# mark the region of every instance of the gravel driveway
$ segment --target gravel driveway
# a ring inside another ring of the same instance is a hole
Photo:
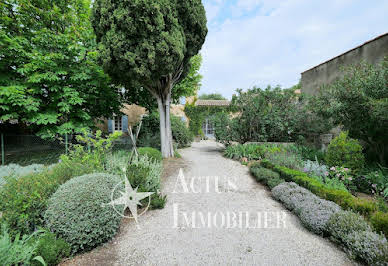
[[[220,144],[210,141],[195,143],[190,148],[179,151],[188,166],[183,170],[184,178],[177,179],[179,170],[166,178],[163,183],[163,193],[168,194],[168,202],[163,210],[149,211],[139,218],[138,227],[132,220],[125,222],[121,233],[110,244],[110,259],[88,256],[83,260],[75,260],[65,265],[85,265],[86,261],[92,265],[237,265],[349,265],[353,264],[342,251],[329,241],[307,231],[300,223],[297,217],[283,208],[281,204],[272,199],[268,190],[258,183],[250,176],[248,168],[235,161],[222,157]]]
[[[162,191],[168,195],[168,202],[164,210],[152,211],[141,217],[139,223],[139,228],[132,226],[117,241],[122,244],[117,245],[118,259],[116,265],[141,264],[150,265],[214,265],[218,264],[271,265],[348,265],[352,264],[345,254],[328,241],[307,231],[300,223],[297,217],[284,209],[281,204],[272,199],[269,192],[262,186],[256,183],[249,174],[248,168],[237,162],[222,157],[219,144],[211,141],[202,141],[180,152],[190,167],[184,170],[185,184],[180,178],[177,182],[178,172],[166,179]],[[238,215],[236,220],[229,218],[229,226],[227,216],[233,217],[233,213]],[[246,220],[246,212],[251,216],[247,227]],[[194,211],[194,225],[192,217]],[[209,212],[211,219],[207,219]],[[243,223],[239,222],[241,216]]]

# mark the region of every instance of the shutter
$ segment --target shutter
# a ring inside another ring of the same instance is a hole
[[[122,116],[122,130],[124,133],[128,133],[128,116]]]
[[[109,119],[108,122],[108,133],[112,133],[113,131],[113,124],[114,124],[113,120]]]

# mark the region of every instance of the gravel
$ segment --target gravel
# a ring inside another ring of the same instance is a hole
[[[125,227],[110,245],[114,246],[114,260],[110,265],[233,265],[237,264],[250,265],[353,265],[346,255],[328,240],[313,234],[303,227],[297,217],[287,210],[270,196],[270,192],[251,177],[248,168],[235,161],[222,157],[221,150],[221,145],[211,141],[194,142],[192,147],[179,151],[189,167],[182,170],[189,187],[189,192],[185,193],[181,182],[177,182],[178,171],[163,180],[162,185],[162,192],[168,195],[168,202],[163,210],[149,211],[139,218],[138,226],[133,220],[125,223]],[[242,226],[234,226],[233,222],[222,224],[222,214],[226,218],[248,212],[251,217],[242,216]],[[192,213],[197,214],[195,229],[190,219],[188,225],[184,220],[183,211],[191,219]],[[216,217],[216,226],[207,223],[208,213]],[[194,177],[202,177],[202,184],[196,178],[193,186],[194,192],[190,189],[190,181]],[[178,203],[178,223],[174,222],[174,207]],[[201,223],[200,214],[204,216],[205,224]],[[73,260],[69,265],[78,265],[77,260]],[[98,258],[92,265],[104,265],[98,263]],[[218,184],[214,181],[216,176],[219,180]],[[245,225],[249,219],[249,228]]]

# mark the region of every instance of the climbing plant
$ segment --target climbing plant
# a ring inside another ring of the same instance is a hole
[[[195,136],[199,136],[203,138],[204,134],[202,130],[202,125],[206,118],[210,117],[211,118],[215,116],[216,114],[221,113],[229,113],[230,111],[230,107],[228,106],[196,106],[196,105],[197,98],[192,102],[190,103],[186,103],[184,111],[186,115],[189,119],[189,129],[193,134]]]

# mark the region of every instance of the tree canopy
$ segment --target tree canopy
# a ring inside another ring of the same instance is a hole
[[[204,43],[207,33],[205,8],[200,0],[181,1],[173,0],[133,0],[129,1],[119,0],[95,0],[93,9],[92,23],[99,43],[100,61],[104,69],[112,78],[118,84],[125,87],[127,91],[133,98],[141,100],[153,97],[157,100],[160,117],[162,152],[164,157],[173,156],[172,137],[170,115],[170,105],[173,98],[172,94],[174,85],[178,83],[186,77],[190,68],[190,59],[198,53]]]
[[[384,58],[386,59],[378,66],[371,65],[364,62],[344,69],[344,76],[336,81],[332,85],[322,87],[319,94],[313,100],[311,107],[320,117],[326,120],[332,120],[335,125],[338,125],[349,131],[349,136],[361,140],[371,148],[374,154],[378,155],[380,163],[388,164],[388,85],[388,58]]]
[[[34,128],[43,136],[50,136],[78,131],[85,127],[94,125],[93,119],[103,116],[109,116],[120,108],[117,92],[110,85],[109,78],[96,63],[97,56],[95,39],[89,19],[90,9],[90,1],[84,0],[66,0],[40,1],[18,0],[7,0],[0,2],[0,120],[4,122],[15,119]]]
[[[205,100],[226,100],[226,98],[221,95],[223,94],[217,93],[213,93],[209,94],[201,94],[198,98],[198,99]]]

